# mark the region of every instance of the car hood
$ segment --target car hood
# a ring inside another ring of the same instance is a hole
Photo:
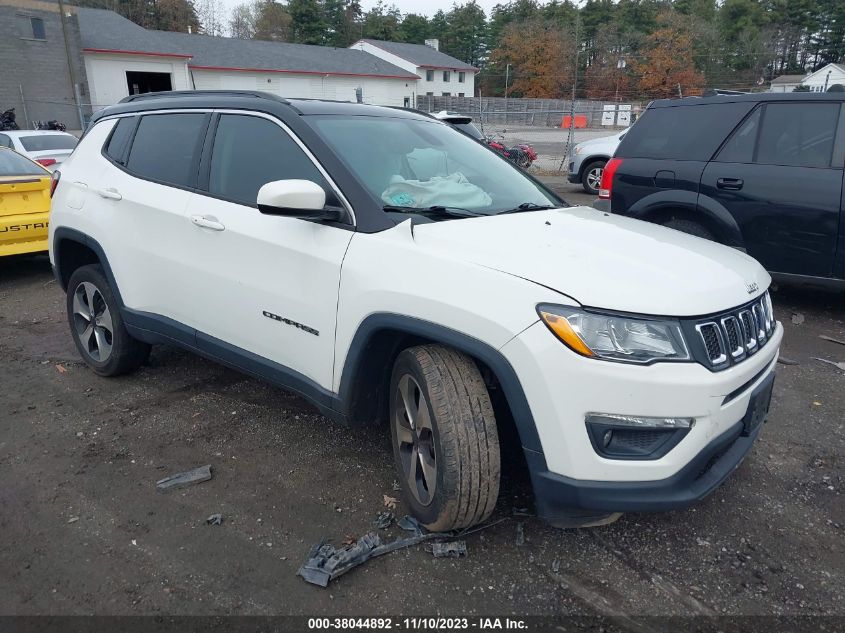
[[[574,147],[583,147],[601,145],[617,146],[621,142],[618,135],[614,135],[610,136],[588,139],[579,143]]]
[[[587,207],[570,208],[421,224],[414,227],[414,239],[421,247],[522,278],[557,291],[586,306],[635,313],[684,317],[711,314],[740,305],[759,295],[768,287],[771,280],[767,272],[752,258],[734,249],[646,222],[609,214]]]

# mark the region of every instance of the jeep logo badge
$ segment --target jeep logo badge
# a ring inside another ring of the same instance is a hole
[[[751,282],[746,284],[746,287],[748,294],[752,294],[758,291],[759,287],[757,283],[755,282]]]

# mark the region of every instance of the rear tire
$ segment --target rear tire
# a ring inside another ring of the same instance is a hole
[[[584,169],[582,173],[582,186],[585,192],[592,195],[598,195],[603,171],[606,161],[604,160],[596,160],[589,163]]]
[[[424,345],[403,350],[397,358],[392,372],[390,394],[390,421],[395,460],[404,497],[413,515],[432,532],[470,527],[486,519],[493,511],[499,493],[500,459],[498,436],[492,404],[481,374],[471,358],[452,349],[438,345]]]
[[[97,265],[87,265],[79,268],[71,275],[67,288],[67,315],[74,342],[84,361],[96,373],[102,376],[113,376],[133,372],[149,357],[150,345],[132,338],[126,330],[119,307],[101,267]]]
[[[698,237],[712,241],[716,241],[714,234],[709,229],[694,221],[681,218],[674,218],[664,223],[664,226]]]

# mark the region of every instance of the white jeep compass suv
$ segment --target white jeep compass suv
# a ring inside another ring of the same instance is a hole
[[[50,229],[50,254],[57,278],[66,290],[70,330],[83,359],[98,375],[109,376],[134,371],[155,343],[174,344],[299,393],[330,418],[352,424],[387,423],[404,496],[414,515],[433,531],[469,526],[490,516],[497,499],[500,473],[499,426],[515,425],[529,467],[539,516],[558,526],[597,524],[625,511],[653,511],[686,506],[707,495],[735,469],[756,439],[768,410],[782,328],[774,319],[767,291],[771,278],[757,262],[738,251],[663,227],[565,203],[516,167],[446,124],[413,112],[360,104],[286,99],[250,92],[176,92],[131,97],[98,113],[76,150],[57,173]]]

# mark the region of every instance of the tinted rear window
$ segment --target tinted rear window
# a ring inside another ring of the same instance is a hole
[[[194,157],[198,149],[201,135],[205,132],[205,114],[188,114],[147,115],[142,117],[135,135],[126,167],[140,177],[181,186],[192,186],[195,173]]]
[[[117,162],[123,163],[128,142],[135,123],[135,117],[125,117],[118,120],[107,143],[105,151],[108,156]]]
[[[40,151],[59,150],[73,150],[78,142],[77,138],[68,134],[48,134],[42,135],[23,136],[19,137],[19,141],[26,151],[36,152]]]
[[[755,162],[763,164],[809,167],[830,167],[840,107],[839,103],[783,103],[766,105]]]
[[[616,153],[620,157],[662,159],[709,160],[718,147],[740,120],[755,104],[748,102],[649,108],[626,135]]]
[[[47,172],[33,163],[33,162],[21,156],[10,150],[4,150],[0,149],[0,176],[35,175],[41,177],[50,176]]]

